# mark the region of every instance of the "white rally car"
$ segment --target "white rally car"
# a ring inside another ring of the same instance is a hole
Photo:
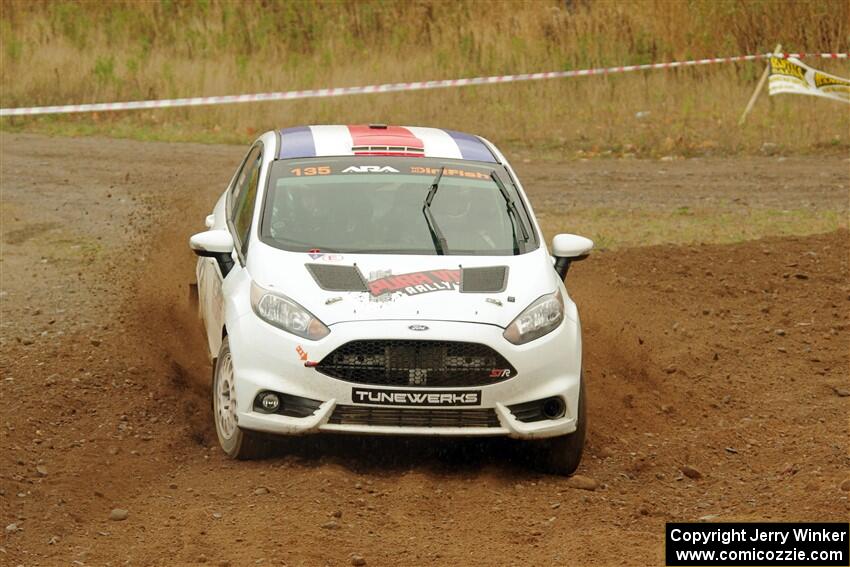
[[[444,129],[371,125],[298,127],[265,133],[254,143],[206,222],[208,230],[190,237],[190,247],[198,255],[197,274],[200,308],[214,365],[213,406],[216,431],[223,450],[235,459],[258,456],[268,444],[268,434],[347,433],[386,435],[501,436],[532,440],[550,471],[571,475],[581,460],[586,425],[579,315],[562,282],[571,262],[586,257],[594,244],[586,238],[563,234],[555,237],[551,257],[518,178],[499,150],[483,138]]]

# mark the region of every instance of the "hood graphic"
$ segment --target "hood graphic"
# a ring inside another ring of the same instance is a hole
[[[517,256],[431,256],[386,254],[295,253],[280,250],[258,243],[248,258],[248,271],[252,280],[262,287],[276,290],[302,305],[327,325],[353,321],[397,320],[422,321],[454,321],[475,322],[505,327],[534,300],[558,288],[558,279],[545,248]]]
[[[367,286],[372,297],[380,298],[388,294],[401,293],[410,296],[441,291],[447,291],[459,289],[461,281],[461,269],[439,269],[393,275],[391,270],[380,270],[371,272]]]

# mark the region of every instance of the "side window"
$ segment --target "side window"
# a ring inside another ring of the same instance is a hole
[[[235,232],[243,253],[245,251],[257,194],[260,170],[262,162],[262,146],[258,145],[251,150],[234,188],[234,195],[232,201],[232,221]]]
[[[236,173],[236,177],[232,182],[228,190],[229,192],[228,197],[227,210],[228,218],[232,218],[235,209],[237,204],[237,198],[241,188],[245,185],[245,178],[247,173],[250,169],[251,160],[256,158],[257,147],[251,147],[249,151],[243,159]]]

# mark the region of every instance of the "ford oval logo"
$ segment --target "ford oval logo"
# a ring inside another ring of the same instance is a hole
[[[424,325],[410,325],[408,328],[413,331],[425,331],[429,330],[429,327]]]

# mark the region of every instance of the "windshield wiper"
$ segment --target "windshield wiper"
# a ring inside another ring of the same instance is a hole
[[[443,174],[445,167],[441,167],[439,171],[434,179],[426,196],[422,211],[427,223],[434,245],[436,251],[438,255],[445,255],[448,249],[446,239],[433,216],[430,209],[431,203],[439,187],[439,183]]]
[[[528,243],[529,237],[527,229],[522,221],[515,203],[508,192],[505,186],[497,175],[495,171],[491,171],[491,178],[497,186],[507,206],[507,210],[511,221],[512,229],[512,234],[514,241],[514,248],[519,251],[518,241],[517,243],[516,225],[519,225],[522,233],[524,243]]]

